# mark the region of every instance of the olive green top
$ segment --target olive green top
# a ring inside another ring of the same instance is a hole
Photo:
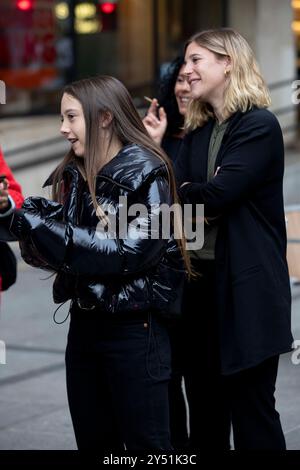
[[[214,171],[216,159],[221,146],[222,140],[228,124],[228,121],[225,121],[220,124],[216,121],[212,132],[209,144],[208,154],[207,171],[207,181],[211,181],[214,176],[215,171]],[[191,258],[196,259],[200,259],[213,260],[215,257],[215,244],[218,230],[218,226],[215,221],[213,225],[208,225],[205,222],[204,229],[204,243],[202,248],[198,250],[192,250],[190,253]],[[205,212],[205,206],[204,209]]]

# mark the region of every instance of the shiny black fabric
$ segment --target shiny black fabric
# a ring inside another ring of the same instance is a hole
[[[158,223],[158,212],[134,213],[128,217],[129,224],[125,226],[120,217],[119,197],[124,196],[122,203],[129,208],[132,204],[143,204],[149,209],[164,204],[171,205],[171,200],[166,167],[160,159],[148,151],[134,144],[124,146],[117,156],[105,165],[97,176],[96,189],[97,201],[107,213],[116,215],[116,226],[111,225],[108,231],[99,233],[99,219],[96,215],[86,183],[75,165],[69,165],[65,172],[65,180],[68,185],[68,194],[63,205],[38,197],[27,198],[23,206],[23,211],[15,216],[10,229],[21,239],[21,250],[24,260],[31,265],[57,271],[53,289],[54,302],[60,303],[70,299],[77,301],[82,308],[99,308],[111,313],[146,310],[158,311],[166,316],[180,313],[182,288],[184,277],[183,264],[179,248],[171,232],[170,239],[165,239],[160,235],[161,227]],[[119,237],[118,228],[128,229],[128,235],[124,238]]]

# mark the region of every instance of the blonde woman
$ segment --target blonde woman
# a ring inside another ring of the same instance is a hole
[[[183,203],[204,204],[206,220],[204,247],[191,255],[194,268],[202,273],[202,277],[189,283],[184,307],[185,319],[186,386],[190,409],[191,447],[222,449],[229,447],[229,422],[232,426],[235,449],[285,449],[285,441],[274,397],[279,355],[290,350],[293,339],[290,326],[290,312],[291,302],[288,270],[286,260],[286,235],[282,188],[284,165],[284,153],[282,133],[276,117],[266,109],[270,104],[270,96],[251,49],[245,39],[231,28],[199,32],[187,42],[185,50],[185,73],[190,84],[192,101],[187,113],[186,123],[187,135],[175,169]]]

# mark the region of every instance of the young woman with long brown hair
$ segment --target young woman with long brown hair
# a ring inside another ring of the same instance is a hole
[[[163,152],[148,135],[124,85],[113,77],[101,76],[76,82],[64,88],[61,105],[62,133],[69,141],[71,149],[47,182],[53,186],[53,202],[43,198],[30,198],[26,200],[22,211],[16,212],[11,223],[11,231],[20,239],[24,259],[31,264],[55,271],[57,275],[54,284],[54,299],[57,303],[71,299],[70,322],[66,358],[68,398],[76,437],[79,449],[102,453],[122,451],[126,448],[130,452],[171,452],[168,409],[168,385],[170,377],[170,345],[164,319],[180,312],[181,292],[185,272],[189,267],[183,240],[174,240],[174,229],[181,224],[176,210],[169,237],[165,237],[159,220],[161,204],[169,206],[176,201],[174,177],[169,161]]]

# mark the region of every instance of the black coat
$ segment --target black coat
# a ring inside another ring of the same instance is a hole
[[[221,355],[222,373],[229,374],[256,365],[268,357],[289,351],[293,340],[291,333],[291,299],[289,277],[286,259],[286,232],[282,189],[284,166],[284,149],[281,129],[275,116],[267,110],[256,108],[245,113],[237,112],[230,119],[215,164],[215,170],[220,167],[218,174],[211,181],[207,182],[207,159],[209,142],[214,122],[210,120],[202,127],[197,129],[186,136],[181,154],[177,160],[175,170],[179,185],[186,181],[193,183],[182,188],[181,193],[184,202],[204,204],[206,217],[218,217],[217,221],[219,228],[215,249],[215,256],[217,272],[217,293],[219,332]],[[209,315],[210,312],[199,312],[200,315]]]
[[[97,176],[96,187],[97,202],[109,213],[116,215],[116,225],[112,224],[107,232],[99,231],[99,219],[96,215],[88,188],[75,164],[67,166],[64,174],[68,195],[63,205],[38,197],[27,198],[23,206],[23,212],[16,213],[11,228],[12,232],[21,240],[21,252],[25,261],[34,266],[52,270],[58,273],[54,283],[54,301],[58,303],[71,299],[76,301],[84,308],[97,308],[109,313],[118,313],[138,311],[155,311],[167,316],[180,313],[182,289],[184,281],[184,272],[182,258],[177,243],[174,239],[172,233],[170,238],[159,237],[159,226],[150,224],[157,216],[157,211],[150,212],[151,206],[171,203],[166,165],[156,156],[145,149],[133,144],[124,147],[115,158],[105,165]],[[144,204],[149,211],[145,214],[130,214],[127,221],[121,218],[119,200],[120,195],[124,198],[121,204],[127,204],[128,208],[133,204]],[[123,235],[119,236],[119,229],[122,225]]]

